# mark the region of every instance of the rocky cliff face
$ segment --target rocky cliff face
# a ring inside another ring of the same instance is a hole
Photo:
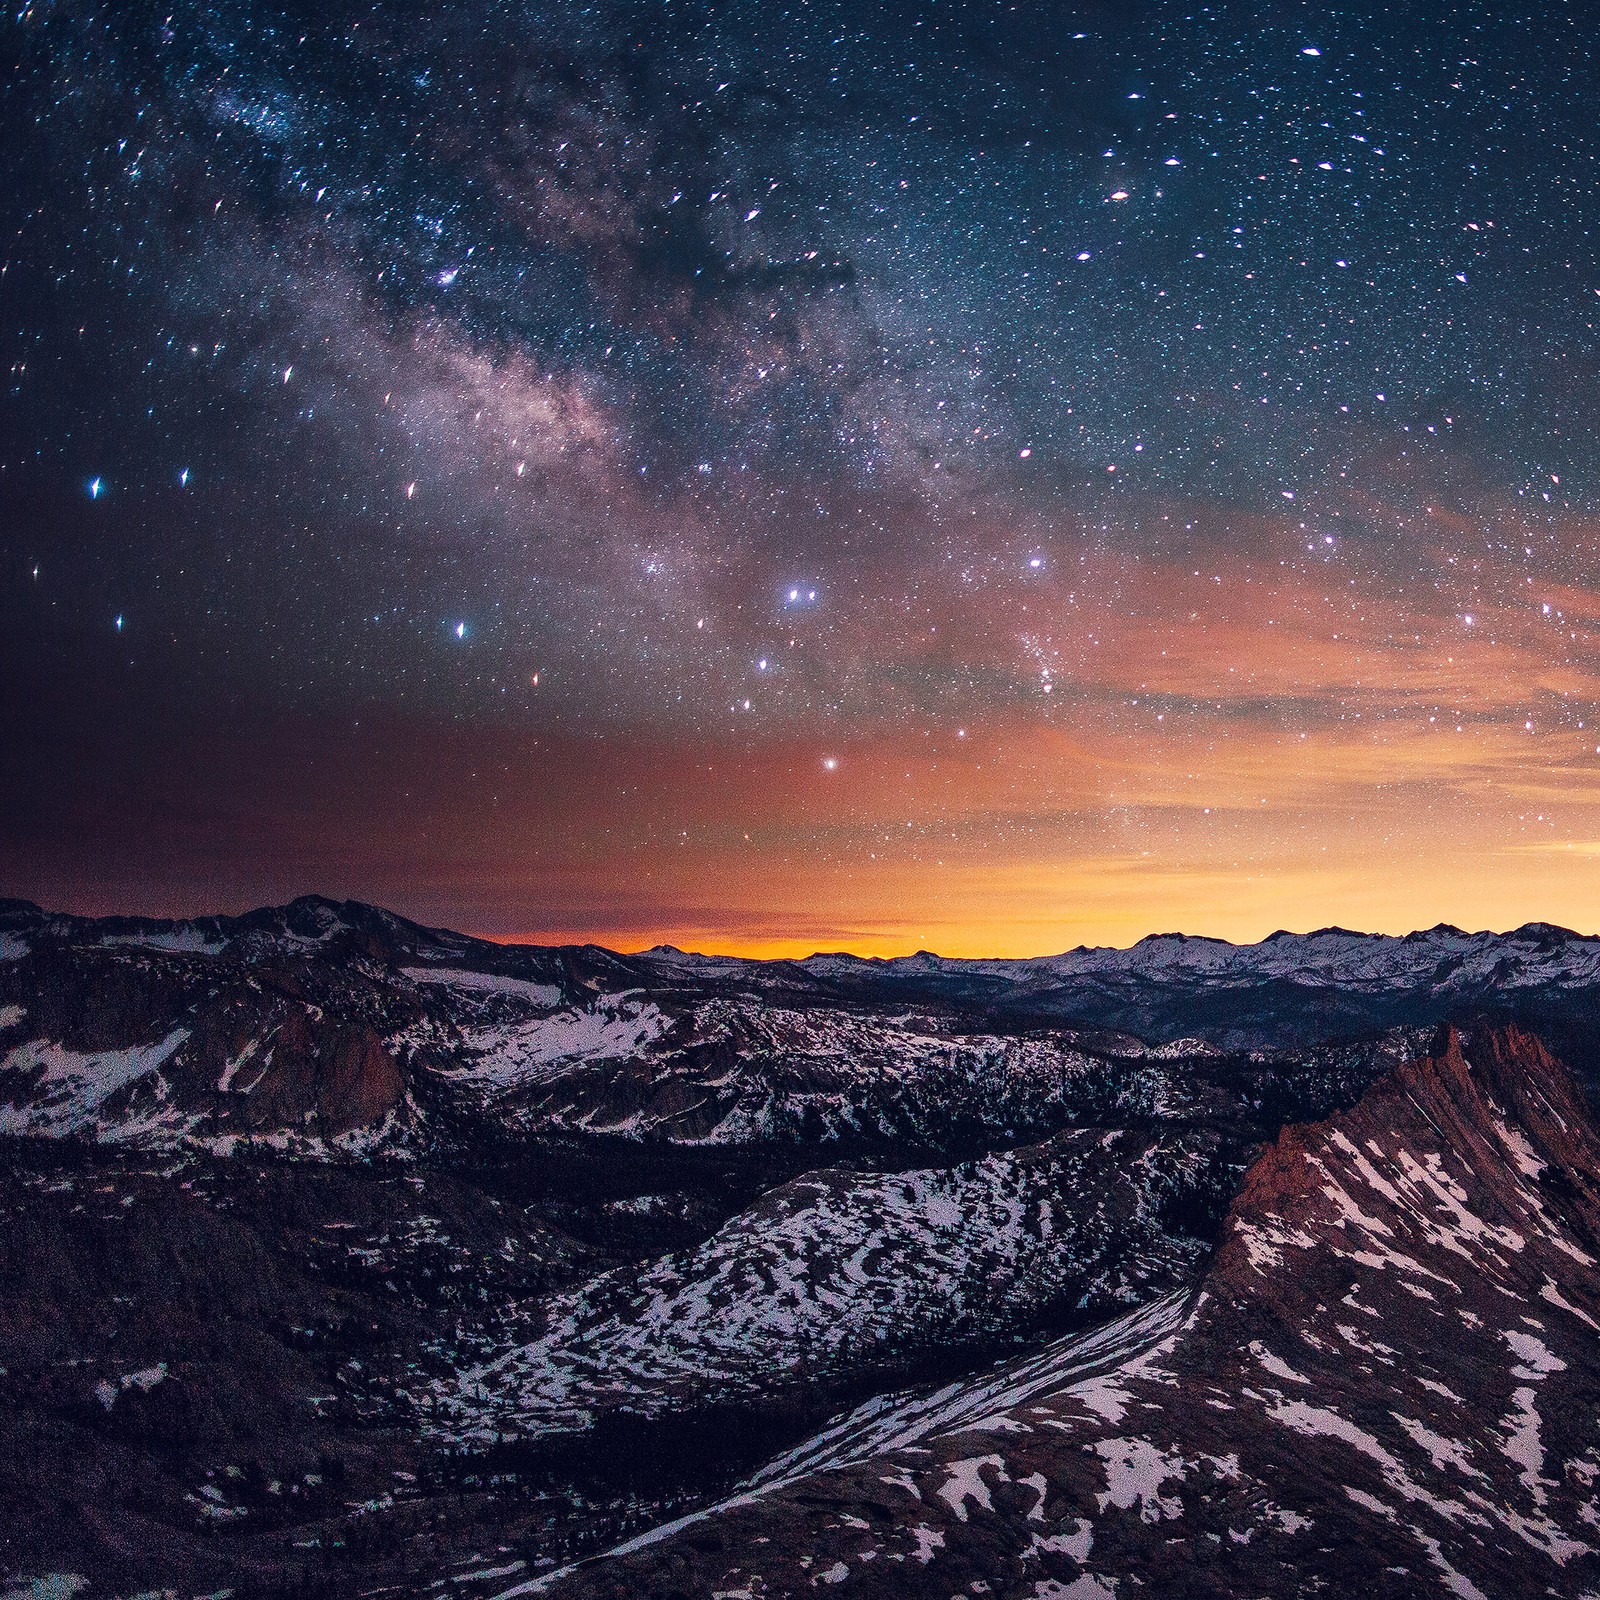
[[[1444,1034],[1435,1049],[1376,1084],[1356,1107],[1319,1124],[1288,1129],[1252,1168],[1232,1208],[1222,1249],[1181,1315],[1171,1300],[1128,1320],[1108,1364],[1102,1334],[1069,1342],[1011,1372],[846,1423],[746,1496],[667,1534],[562,1577],[554,1595],[872,1593],[939,1596],[985,1592],[1045,1597],[1162,1594],[1585,1595],[1600,1581],[1600,1187],[1600,1141],[1571,1082],[1535,1039],[1513,1029]]]

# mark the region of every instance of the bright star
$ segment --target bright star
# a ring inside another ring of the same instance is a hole
[[[102,479],[98,476],[89,481],[88,487],[88,492],[91,500],[97,500],[102,492]]]

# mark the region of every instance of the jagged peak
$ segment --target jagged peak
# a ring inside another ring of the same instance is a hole
[[[1600,1148],[1587,1107],[1572,1075],[1536,1034],[1514,1022],[1476,1019],[1438,1024],[1425,1048],[1417,1049],[1369,1087],[1355,1106],[1319,1122],[1286,1126],[1246,1179],[1235,1207],[1260,1209],[1273,1193],[1311,1195],[1318,1188],[1289,1175],[1289,1167],[1323,1139],[1368,1123],[1387,1128],[1413,1111],[1423,1116],[1439,1139],[1470,1161],[1472,1140],[1503,1138],[1508,1121],[1540,1145],[1555,1144],[1592,1153]],[[1590,1163],[1586,1153],[1578,1165]]]
[[[1587,1128],[1590,1118],[1574,1079],[1564,1064],[1547,1047],[1539,1035],[1513,1021],[1479,1019],[1466,1024],[1442,1023],[1436,1033],[1431,1050],[1410,1065],[1414,1075],[1472,1087],[1473,1097],[1519,1113],[1524,1118],[1545,1122],[1553,1112],[1563,1129],[1575,1122]]]
[[[1424,1106],[1443,1095],[1455,1113],[1481,1120],[1507,1111],[1543,1123],[1554,1113],[1561,1128],[1576,1123],[1587,1128],[1590,1118],[1570,1072],[1537,1034],[1516,1022],[1480,1017],[1439,1023],[1427,1047],[1403,1061],[1389,1077],[1379,1080],[1367,1094],[1371,1097],[1402,1090]]]

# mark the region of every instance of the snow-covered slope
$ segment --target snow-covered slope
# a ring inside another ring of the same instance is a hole
[[[1600,1594],[1597,1440],[1596,1143],[1581,1096],[1530,1039],[1481,1027],[1423,1061],[1442,1017],[1526,1018],[1581,1063],[1600,1063],[1595,941],[1537,926],[1506,935],[1286,935],[1246,948],[1175,938],[1030,962],[752,961],[492,945],[353,904],[310,899],[232,919],[86,921],[0,904],[0,1585],[66,1572],[96,1575],[83,1600],[149,1591],[451,1594],[473,1600],[691,1513],[698,1520],[560,1581],[577,1592],[810,1593],[821,1587],[1105,1600],[1109,1593]],[[739,1505],[705,1509],[752,1473]]]
[[[442,1070],[483,1090],[509,1125],[718,1145],[776,1140],[919,1139],[939,1149],[967,1130],[1028,1129],[1059,1123],[1064,1105],[1087,1100],[1094,1079],[1104,1104],[1153,1111],[1172,1074],[1147,1069],[1138,1058],[1124,1060],[1108,1082],[1105,1054],[1076,1048],[1070,1036],[1014,1037],[968,1032],[947,1017],[866,1011],[833,1003],[783,1005],[742,995],[687,1002],[683,996],[650,1000],[633,993],[592,997],[577,1007],[520,1023],[462,1030],[458,1067]]]
[[[416,1147],[487,1106],[508,1130],[731,1144],[771,1139],[920,1137],[950,1147],[953,1122],[982,1142],[999,1129],[1042,1136],[1059,1083],[1092,1059],[1289,1049],[1487,1013],[1536,1026],[1578,1069],[1600,1077],[1600,941],[1537,923],[1500,935],[1439,927],[1399,938],[1351,933],[1278,934],[1250,947],[1164,934],[1124,950],[1084,949],[1037,960],[971,962],[923,954],[885,962],[832,954],[776,963],[702,957],[664,948],[628,957],[594,947],[504,946],[417,925],[377,908],[311,898],[233,918],[84,920],[0,901],[0,1130],[224,1148],[260,1140],[321,1153]],[[947,1091],[930,1115],[927,1086],[936,1081]]]
[[[427,1399],[430,1433],[475,1443],[582,1428],[610,1410],[647,1418],[709,1402],[757,1404],[798,1388],[816,1389],[904,1370],[927,1355],[1001,1338],[1050,1314],[1079,1321],[1103,1317],[1189,1279],[1208,1246],[1182,1224],[1232,1189],[1223,1139],[1216,1131],[1150,1136],[1117,1129],[1065,1132],[1045,1144],[947,1168],[893,1173],[815,1172],[773,1190],[696,1249],[602,1276],[543,1308],[543,1335],[468,1366]]]

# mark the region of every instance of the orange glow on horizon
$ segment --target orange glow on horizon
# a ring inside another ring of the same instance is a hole
[[[781,957],[842,948],[864,955],[1036,956],[1174,931],[1245,941],[1328,925],[1399,934],[1442,921],[1473,929],[1547,920],[1590,931],[1600,920],[1600,699],[1600,535],[1573,535],[1594,577],[1541,586],[1515,561],[1437,559],[1423,608],[1356,564],[1339,584],[1260,553],[1283,529],[1243,528],[1237,554],[1170,552],[1164,561],[1090,547],[1015,598],[974,588],[951,627],[876,618],[894,672],[873,675],[868,604],[829,639],[860,679],[852,701],[819,713],[705,719],[691,730],[368,719],[330,752],[310,725],[197,728],[178,761],[131,747],[101,786],[65,785],[37,812],[67,840],[91,893],[12,871],[15,886],[46,904],[183,914],[259,904],[310,890],[382,903],[416,919],[509,939]],[[216,848],[168,796],[222,775]]]
[[[1157,932],[1180,932],[1251,944],[1280,929],[1301,933],[1335,925],[1358,931],[1399,935],[1446,921],[1467,930],[1504,931],[1529,922],[1550,922],[1590,934],[1600,931],[1600,840],[1516,856],[1503,867],[1514,880],[1463,886],[1458,864],[1445,858],[1422,864],[1385,890],[1346,868],[1229,874],[1196,865],[1188,871],[1139,870],[1119,861],[1078,862],[1042,872],[1028,870],[959,885],[935,914],[915,921],[896,921],[890,908],[862,900],[853,906],[828,903],[820,896],[765,924],[758,911],[740,910],[747,931],[727,932],[724,909],[704,918],[606,928],[547,928],[481,935],[505,943],[593,943],[628,952],[668,943],[697,953],[791,960],[821,951],[846,951],[864,957],[893,957],[925,950],[962,958],[1040,957],[1085,945],[1125,947]]]

